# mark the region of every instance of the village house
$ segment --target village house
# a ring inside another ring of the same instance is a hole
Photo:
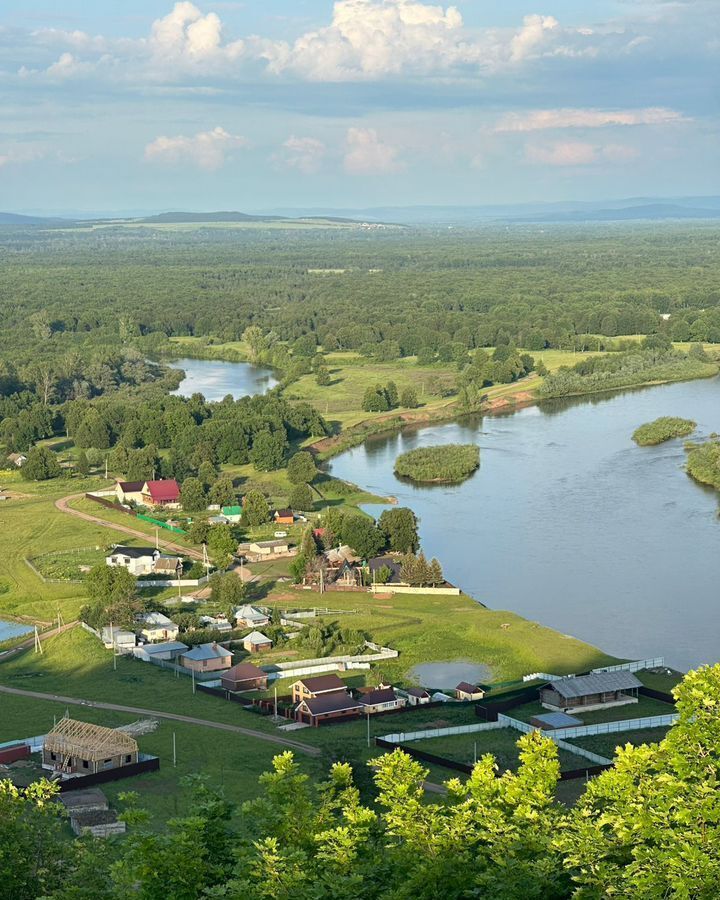
[[[222,614],[216,615],[204,615],[199,617],[199,624],[204,628],[223,632],[232,631],[232,623],[228,620],[226,616]]]
[[[455,689],[455,696],[457,700],[464,701],[473,701],[482,699],[485,695],[485,691],[482,687],[465,682],[460,682]]]
[[[409,705],[413,706],[424,705],[431,702],[431,696],[429,692],[423,688],[408,688],[406,692]]]
[[[66,774],[88,775],[133,764],[138,761],[138,744],[132,737],[122,731],[64,717],[60,720],[44,739],[42,754],[42,767],[56,772]]]
[[[314,699],[331,694],[343,693],[347,692],[346,684],[337,674],[331,673],[314,677],[301,679],[295,682],[291,686],[292,694],[294,704],[306,699]]]
[[[218,671],[227,669],[232,666],[232,652],[215,642],[196,646],[180,656],[181,666],[197,672]]]
[[[20,468],[24,465],[27,460],[27,456],[25,454],[13,452],[7,456],[8,461],[13,463],[16,467]]]
[[[123,567],[136,577],[151,574],[154,570],[155,561],[160,555],[160,551],[151,547],[133,547],[117,544],[106,558],[106,565],[113,567]]]
[[[254,628],[261,627],[270,623],[270,617],[259,608],[248,604],[237,607],[234,611],[234,619],[236,626]]]
[[[145,482],[141,481],[130,482],[118,481],[115,487],[116,496],[119,503],[126,505],[134,504],[135,505],[141,505],[143,502],[142,493]]]
[[[606,708],[634,703],[637,703],[638,689],[643,685],[632,672],[622,671],[593,673],[585,676],[570,676],[553,681],[539,690],[540,702],[544,708],[554,711],[569,712],[579,709],[589,710]]]
[[[272,540],[241,543],[237,549],[237,556],[247,558],[248,562],[260,561],[284,556],[295,555],[295,550],[291,551],[290,544],[286,538]]]
[[[263,691],[267,689],[268,683],[268,676],[266,672],[254,665],[249,663],[239,663],[228,670],[221,675],[221,683],[223,688],[228,691],[237,692],[255,690]]]
[[[401,577],[401,564],[396,557],[386,555],[370,559],[367,564],[367,568],[372,584],[379,583],[395,585],[402,585],[406,584]],[[380,581],[379,574],[382,570],[389,570],[389,575],[385,580]]]
[[[256,629],[242,639],[243,643],[243,648],[250,653],[255,653],[271,649],[273,645],[271,639],[257,630]]]
[[[146,661],[153,660],[157,660],[171,662],[175,661],[182,653],[189,650],[189,646],[179,641],[175,640],[152,644],[146,644],[135,649],[134,655]]]
[[[153,567],[153,572],[157,575],[168,576],[174,579],[178,579],[182,577],[183,571],[183,562],[181,558],[174,556],[160,554],[156,558]]]
[[[297,721],[317,727],[325,722],[358,717],[362,711],[362,705],[345,691],[306,699],[301,701],[295,711],[295,717]]]
[[[120,652],[131,650],[137,644],[137,638],[134,632],[124,629],[119,626],[104,626],[101,632],[101,639],[106,649],[114,649]]]
[[[358,700],[362,708],[362,714],[372,714],[388,712],[406,707],[406,699],[398,696],[392,686],[386,685],[381,685],[376,689],[360,693]]]
[[[292,525],[294,521],[294,514],[292,509],[287,508],[285,509],[278,509],[274,511],[273,518],[276,525]]]
[[[237,524],[241,521],[243,510],[241,505],[230,505],[228,506],[223,506],[221,512],[227,521],[232,524]]]
[[[225,525],[229,524],[229,520],[223,515],[213,515],[208,518],[208,524],[212,526],[221,525]]]
[[[143,505],[151,507],[179,508],[180,504],[180,487],[175,479],[145,481],[141,492]]]
[[[146,641],[151,643],[163,641],[172,641],[176,639],[179,631],[178,625],[168,617],[162,613],[156,612],[152,612],[144,615],[141,620],[142,623],[140,633],[141,637]]]

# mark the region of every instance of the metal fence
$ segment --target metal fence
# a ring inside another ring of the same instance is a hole
[[[595,668],[591,672],[596,673],[624,671],[628,671],[633,672],[647,669],[663,667],[665,665],[664,656],[654,658],[628,662],[611,666]]]
[[[559,748],[571,753],[587,759],[597,765],[611,765],[613,761],[586,749],[566,742],[560,739],[555,737],[551,734],[550,736]]]
[[[625,732],[665,726],[671,726],[678,720],[678,715],[674,713],[663,715],[637,718],[558,729],[546,730],[545,734],[555,740],[559,738],[563,739]],[[519,731],[526,733],[536,730],[534,726],[502,714],[497,718],[505,725]]]
[[[507,726],[502,724],[499,722],[485,722],[476,724],[460,726],[452,726],[441,728],[429,729],[411,732],[390,734],[382,736],[383,740],[389,743],[396,744],[417,740],[436,738],[445,736],[449,736],[469,734],[499,729]]]

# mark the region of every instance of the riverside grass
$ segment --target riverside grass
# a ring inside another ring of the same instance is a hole
[[[634,431],[632,438],[638,446],[654,446],[674,438],[689,436],[697,428],[697,423],[691,420],[678,417],[665,416],[648,423],[643,424]]]
[[[720,490],[720,439],[714,436],[703,443],[698,444],[690,442],[686,443],[687,459],[686,471],[697,481]]]
[[[421,483],[458,483],[469,477],[480,466],[480,452],[478,446],[471,444],[447,444],[434,447],[418,448],[400,455],[396,460],[394,470],[396,475]]]

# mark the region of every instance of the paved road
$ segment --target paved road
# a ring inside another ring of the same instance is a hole
[[[160,711],[116,704],[86,700],[47,693],[33,692],[1,685],[0,692],[37,699],[49,700],[69,705],[73,705],[124,712],[149,717],[171,720],[235,733],[276,744],[284,748],[298,751],[313,756],[320,756],[321,750],[316,747],[263,732],[256,731],[251,729],[224,723]]]
[[[85,493],[76,493],[59,499],[55,501],[56,508],[63,512],[77,517],[89,522],[106,527],[143,540],[148,541],[149,535],[139,530],[108,521],[100,517],[69,507],[70,502],[84,497]],[[200,561],[204,558],[200,552],[164,539],[158,539],[159,546],[163,549],[179,555],[183,555]]]

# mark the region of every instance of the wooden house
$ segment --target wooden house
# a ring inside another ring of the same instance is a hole
[[[268,674],[256,666],[249,663],[239,663],[221,675],[221,684],[224,689],[232,692],[236,692],[254,690],[266,690],[268,686]]]
[[[629,671],[621,670],[613,672],[600,672],[582,676],[571,676],[555,680],[540,689],[540,702],[544,708],[555,711],[570,712],[581,709],[588,710],[605,708],[633,703],[637,703],[638,690],[642,685],[635,675]]]
[[[122,731],[64,717],[60,720],[44,739],[42,754],[42,767],[64,774],[91,774],[132,764],[138,762],[138,746],[134,738]]]

